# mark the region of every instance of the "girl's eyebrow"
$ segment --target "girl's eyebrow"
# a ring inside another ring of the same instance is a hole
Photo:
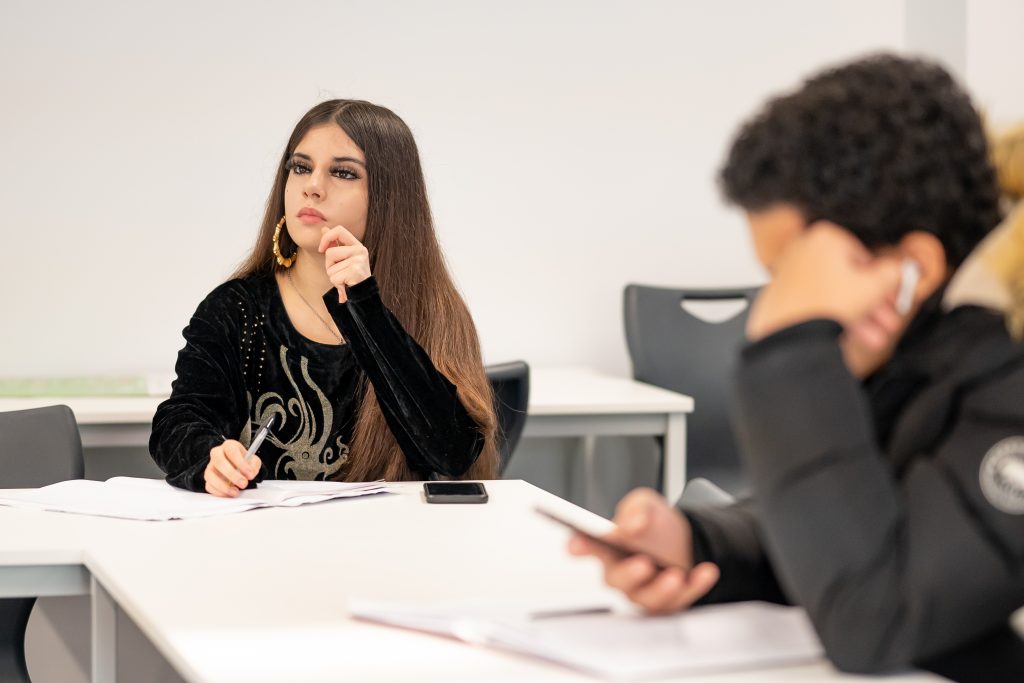
[[[357,158],[348,156],[344,156],[340,157],[334,157],[334,162],[352,162],[360,165],[365,168],[365,163],[361,160]],[[305,154],[296,152],[293,156],[312,162],[312,158]]]

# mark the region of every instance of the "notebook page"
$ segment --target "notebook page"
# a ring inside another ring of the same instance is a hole
[[[239,499],[275,506],[295,506],[338,498],[368,495],[385,491],[384,483],[380,482],[341,482],[268,480],[260,483],[256,489],[248,489],[240,493]]]
[[[71,480],[36,489],[0,489],[0,505],[138,520],[160,521],[197,518],[240,512],[267,506],[294,506],[336,498],[367,495],[384,491],[383,483],[299,482],[266,482],[256,489],[243,491],[237,498],[224,498],[177,488],[161,480],[130,477],[115,477],[103,482],[84,480]]]
[[[757,602],[698,607],[677,615],[657,617],[618,613],[540,620],[527,623],[529,638],[523,639],[524,625],[521,621],[516,629],[495,636],[509,638],[509,645],[533,649],[541,644],[549,656],[570,666],[617,680],[638,680],[671,674],[706,673],[811,660],[822,656],[823,651],[804,610]]]
[[[71,480],[36,489],[15,491],[0,489],[0,504],[11,506],[128,519],[156,521],[202,517],[243,511],[259,507],[259,503],[234,499],[217,498],[211,495],[180,490],[158,480],[137,480],[150,483],[101,482],[88,480]]]
[[[342,482],[267,480],[258,484],[257,488],[242,490],[237,498],[219,500],[231,500],[247,503],[252,507],[275,506],[296,506],[308,503],[322,502],[331,499],[376,493],[384,490],[384,482]],[[168,491],[185,493],[194,496],[214,497],[204,493],[196,494],[179,489],[161,480],[131,477],[114,477],[106,481],[121,488],[142,489],[152,492]]]
[[[546,659],[611,680],[642,680],[664,676],[706,673],[802,662],[822,657],[823,651],[803,609],[756,602],[701,607],[666,617],[650,617],[626,610],[538,619],[521,610],[514,614],[506,605],[492,609],[481,607],[405,605],[375,601],[353,601],[349,607],[354,616],[407,628],[447,634],[472,643],[489,645]]]

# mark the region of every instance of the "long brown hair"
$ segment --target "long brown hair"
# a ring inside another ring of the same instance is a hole
[[[417,147],[409,127],[392,111],[362,100],[328,100],[313,107],[298,122],[289,139],[277,169],[255,247],[232,277],[275,273],[283,269],[272,256],[273,231],[284,212],[284,192],[288,173],[287,162],[310,128],[332,123],[338,125],[365,154],[369,201],[364,241],[383,302],[407,331],[424,348],[438,369],[456,386],[460,400],[477,423],[484,438],[483,451],[463,477],[490,479],[497,474],[496,424],[491,387],[485,375],[477,333],[468,309],[453,283],[435,233]],[[351,464],[344,477],[351,482],[382,478],[393,481],[415,478],[384,418],[371,385],[364,375],[358,389],[363,395],[350,446]],[[279,238],[280,251],[287,255],[297,248],[284,229]]]

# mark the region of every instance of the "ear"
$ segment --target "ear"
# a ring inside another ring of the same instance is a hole
[[[913,298],[915,306],[929,297],[945,283],[951,274],[951,270],[947,262],[944,248],[940,240],[933,234],[923,231],[913,231],[903,236],[896,249],[901,257],[910,258],[920,266],[920,277]]]

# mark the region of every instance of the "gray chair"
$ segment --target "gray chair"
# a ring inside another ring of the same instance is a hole
[[[512,362],[487,366],[485,371],[493,390],[498,428],[498,444],[500,456],[499,475],[504,472],[522,434],[526,419],[529,400],[529,365],[522,361]]]
[[[80,438],[74,414],[69,407],[61,405],[35,409],[0,413],[0,488],[34,488],[66,480],[84,478],[84,465]],[[35,598],[0,598],[0,681],[7,683],[29,683],[29,679],[24,650],[25,631]]]
[[[736,502],[736,497],[704,477],[692,478],[687,482],[678,502],[681,505],[695,507],[724,507]]]
[[[750,306],[759,288],[725,289],[678,289],[628,285],[624,293],[624,318],[627,342],[635,379],[692,396],[695,401],[695,410],[687,419],[687,475],[706,477],[734,494],[742,491],[745,487],[730,420],[730,379],[736,356],[745,338],[745,326]],[[721,302],[741,299],[747,303],[738,314],[721,322],[708,322],[684,309],[685,302]]]

